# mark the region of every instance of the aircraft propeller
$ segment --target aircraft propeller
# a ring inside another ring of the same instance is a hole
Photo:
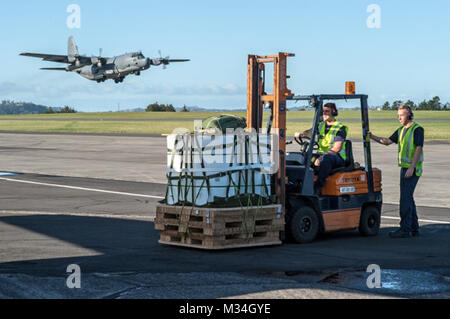
[[[188,59],[170,59],[170,56],[166,56],[165,58],[162,57],[161,50],[159,50],[159,58],[155,59],[152,60],[152,64],[157,65],[163,64],[163,69],[166,69],[166,66],[171,63],[174,62],[184,62],[191,61]]]
[[[91,60],[92,63],[97,65],[97,67],[101,68],[102,66],[102,50],[104,49],[100,48],[99,49],[99,55],[96,57],[92,55]]]

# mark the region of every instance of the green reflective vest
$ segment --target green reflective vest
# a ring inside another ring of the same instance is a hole
[[[416,148],[414,141],[414,132],[417,128],[422,127],[417,123],[415,123],[407,129],[403,126],[398,129],[398,165],[403,168],[408,168],[411,166]],[[423,150],[420,158],[416,165],[416,176],[421,176],[423,171],[423,159],[424,161]]]
[[[340,129],[344,126],[346,134],[348,134],[348,128],[341,123],[336,120],[330,128],[326,135],[325,132],[325,126],[327,125],[323,121],[319,127],[319,133],[320,137],[318,142],[319,146],[318,153],[326,153],[332,148],[337,134]],[[346,159],[346,143],[344,142],[339,154],[345,162]]]

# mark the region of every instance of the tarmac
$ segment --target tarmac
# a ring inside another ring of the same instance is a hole
[[[398,226],[398,198],[399,170],[396,164],[396,146],[371,145],[374,165],[382,170],[384,201],[380,234],[375,237],[361,237],[356,230],[321,235],[314,243],[302,245],[287,243],[277,246],[219,251],[206,251],[162,245],[158,243],[159,234],[154,229],[155,206],[165,195],[166,147],[163,137],[27,134],[0,133],[0,298],[111,298],[118,299],[141,298],[234,298],[253,299],[292,298],[296,299],[325,298],[353,299],[380,298],[450,298],[450,252],[446,244],[450,238],[450,204],[446,190],[450,176],[448,160],[450,145],[446,143],[425,145],[425,173],[419,182],[415,195],[421,226],[421,237],[391,240],[386,234]],[[371,273],[367,271],[368,266],[376,264],[381,268],[381,287],[371,289],[367,284]],[[68,288],[70,274],[66,268],[73,264],[80,266],[81,288]],[[362,147],[354,143],[355,159],[363,164]],[[290,145],[289,150],[295,150],[296,145]]]

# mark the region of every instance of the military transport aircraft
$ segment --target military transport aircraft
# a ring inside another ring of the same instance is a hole
[[[145,57],[141,52],[128,53],[110,58],[102,57],[100,52],[99,56],[88,57],[79,55],[78,48],[75,43],[74,38],[71,36],[68,41],[68,55],[61,55],[41,54],[33,53],[21,53],[20,55],[25,56],[41,58],[45,61],[48,61],[68,64],[68,66],[61,68],[41,68],[41,70],[54,70],[71,72],[75,72],[88,79],[99,82],[103,82],[108,79],[113,79],[117,83],[122,82],[127,75],[132,74],[139,76],[141,71],[149,69],[152,65],[156,66],[163,65],[163,68],[170,63],[175,62],[182,62],[191,61],[188,59],[170,59],[169,57],[163,58],[162,57],[150,59]]]

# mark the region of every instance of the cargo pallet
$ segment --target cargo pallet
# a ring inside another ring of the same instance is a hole
[[[157,208],[155,222],[155,229],[160,231],[160,238],[159,243],[171,245],[214,250],[273,245],[281,245],[280,232],[284,230],[284,218],[282,214],[281,205],[275,205],[227,208],[211,208],[163,205],[159,204]]]

